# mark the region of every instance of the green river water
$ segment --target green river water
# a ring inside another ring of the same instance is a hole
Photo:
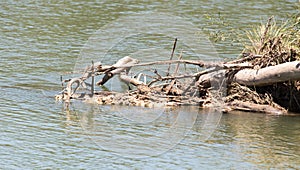
[[[254,113],[215,114],[212,110],[198,110],[194,108],[183,108],[179,111],[147,110],[140,108],[100,106],[75,102],[71,105],[70,111],[65,111],[62,103],[55,102],[54,96],[61,90],[60,76],[69,77],[66,73],[98,59],[103,62],[115,61],[116,57],[134,54],[141,60],[151,61],[167,59],[170,55],[175,35],[194,31],[196,36],[200,35],[196,30],[203,31],[201,35],[209,38],[212,44],[206,43],[200,51],[204,53],[201,59],[210,60],[235,58],[241,53],[242,47],[240,43],[231,39],[254,25],[265,21],[273,14],[279,23],[299,11],[299,2],[295,0],[225,1],[218,0],[188,1],[56,1],[49,0],[44,1],[0,1],[0,3],[0,116],[0,169],[300,169],[300,116],[270,116]],[[198,54],[197,41],[192,41],[190,37],[179,37],[179,48],[181,39],[187,38],[182,48],[188,47]],[[158,27],[154,21],[158,14],[164,14],[162,23],[172,23],[164,27]],[[140,19],[150,14],[150,20],[136,22],[129,17],[134,16]],[[109,85],[117,90],[124,88],[113,82]],[[121,38],[133,31],[142,32],[132,36]],[[142,56],[150,53],[154,55]],[[191,29],[191,25],[196,29]]]

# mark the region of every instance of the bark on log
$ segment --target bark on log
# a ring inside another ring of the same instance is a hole
[[[244,69],[237,72],[234,76],[232,81],[248,86],[258,86],[269,85],[274,83],[283,82],[291,80],[300,80],[300,61],[296,61],[292,62],[289,62],[273,66],[271,66],[256,70],[254,69]]]

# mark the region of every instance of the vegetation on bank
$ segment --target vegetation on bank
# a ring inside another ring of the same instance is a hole
[[[289,21],[278,24],[273,17],[269,18],[266,24],[262,24],[259,26],[247,31],[246,34],[249,41],[245,46],[242,57],[244,62],[246,61],[252,64],[256,70],[267,67],[294,61],[300,61],[300,15],[295,15]],[[286,109],[295,112],[300,112],[300,80],[295,80],[293,81],[281,82],[266,86],[258,87],[255,86],[251,87],[243,86],[239,84],[231,84],[228,93],[229,95],[228,100],[233,100],[248,101],[259,104],[268,104],[280,109]]]
[[[294,61],[300,59],[299,52],[300,54],[300,28],[299,30],[300,24],[300,17],[296,17],[292,19],[280,24],[276,23],[275,18],[271,17],[266,24],[261,24],[260,26],[256,27],[251,30],[246,32],[247,37],[251,43],[249,45],[245,45],[244,53],[249,53],[257,55],[262,55],[262,57],[258,58],[253,64],[263,67],[280,64],[286,62]]]

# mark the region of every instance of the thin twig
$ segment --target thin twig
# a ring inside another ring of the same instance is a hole
[[[91,89],[91,93],[93,97],[94,93],[94,75],[95,77],[94,72],[94,61],[92,61],[92,69],[91,67],[92,71],[92,74],[91,78],[92,76]]]
[[[60,78],[62,89],[63,91],[64,89],[64,84],[63,79],[61,74]]]
[[[272,21],[274,17],[273,16],[269,18],[267,23],[263,34],[261,38],[261,42],[259,51],[259,55],[261,53],[265,46],[264,42],[266,38],[268,32],[271,26],[271,21]]]
[[[166,94],[168,94],[173,86],[176,80],[177,79],[173,79],[169,85],[168,86],[166,92]],[[177,75],[180,63],[177,63],[174,74],[175,77]],[[182,50],[178,59],[181,60],[182,58]]]
[[[176,47],[177,42],[177,38],[176,37],[173,45],[172,52],[170,58],[171,61],[173,58]],[[169,71],[170,71],[171,64],[169,64],[167,71],[167,77],[169,75]]]

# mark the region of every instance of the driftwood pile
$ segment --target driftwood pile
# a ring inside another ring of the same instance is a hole
[[[257,51],[253,52],[243,53],[242,58],[233,61],[221,63],[209,63],[197,60],[184,60],[181,55],[175,60],[158,61],[146,63],[142,63],[135,59],[127,56],[122,58],[112,65],[104,65],[97,63],[88,66],[81,77],[69,79],[62,82],[66,85],[61,93],[55,97],[58,100],[62,100],[68,105],[72,99],[90,101],[106,105],[125,105],[147,107],[162,107],[171,106],[194,105],[201,107],[218,107],[224,112],[229,112],[233,110],[251,111],[272,114],[285,114],[289,111],[300,113],[300,67],[299,54],[291,48],[283,48],[282,37],[269,38],[267,41],[262,36],[261,43],[257,48]],[[94,84],[98,86],[104,86],[113,76],[118,76],[121,81],[133,87],[123,92],[107,91],[108,90],[94,91]],[[141,73],[134,76],[129,75],[130,69],[137,67],[148,66],[152,68],[155,65],[165,65],[166,70],[162,73],[153,68],[150,74]],[[193,65],[199,67],[201,70],[194,73],[188,73],[179,69],[181,65]],[[78,88],[88,89],[90,93],[77,93]],[[99,81],[95,83],[94,80],[97,76],[101,77]],[[268,30],[269,22],[265,30],[264,37]],[[92,79],[91,83],[87,83],[87,79]],[[170,67],[174,68],[171,74]]]
[[[59,100],[63,100],[68,103],[73,99],[93,100],[99,104],[113,104],[139,106],[150,107],[193,105],[205,106],[207,103],[211,103],[211,99],[209,99],[210,85],[208,85],[210,80],[200,80],[200,76],[210,74],[223,69],[237,69],[250,67],[248,64],[232,64],[210,63],[206,63],[202,61],[186,60],[173,60],[159,61],[147,63],[138,63],[139,61],[128,56],[126,56],[117,61],[114,65],[108,66],[104,66],[100,64],[97,64],[89,66],[81,77],[64,80],[63,82],[67,84],[61,94],[55,97]],[[135,86],[135,90],[129,90],[123,93],[121,93],[110,91],[93,91],[94,77],[102,74],[102,78],[95,85],[102,86],[110,79],[114,76],[118,76],[121,81]],[[133,67],[160,65],[175,65],[176,65],[175,71],[172,75],[168,73],[162,75],[155,69],[153,69],[153,75],[140,74],[136,77],[132,77],[128,75],[129,70]],[[201,67],[211,67],[213,68],[190,74],[183,74],[179,73],[179,64],[186,64],[195,65]],[[91,87],[91,93],[87,94],[83,93],[76,93],[76,91],[79,87],[86,88]],[[88,84],[86,80],[92,77],[92,84]],[[143,75],[144,81],[140,80]],[[75,83],[76,87],[72,88]]]
[[[224,63],[207,63],[202,61],[186,60],[170,60],[139,64],[137,60],[127,56],[121,59],[113,65],[109,66],[104,66],[100,64],[96,64],[88,67],[82,77],[74,78],[63,81],[67,84],[61,94],[56,96],[56,99],[63,100],[67,103],[72,99],[77,99],[89,101],[93,101],[99,104],[110,104],[127,105],[147,107],[182,106],[183,105],[196,105],[200,107],[209,107],[214,106],[215,99],[222,102],[221,106],[224,112],[232,110],[239,110],[260,112],[276,114],[285,114],[288,108],[284,108],[273,101],[272,88],[291,88],[284,85],[292,81],[300,79],[300,61],[288,62],[281,64],[258,69],[253,68],[255,67],[251,62],[242,60]],[[137,88],[122,93],[110,91],[94,91],[93,86],[85,81],[99,75],[103,77],[95,84],[100,86],[104,85],[108,80],[114,76],[119,76],[120,80],[128,84],[134,85]],[[163,64],[167,65],[171,64],[177,66],[173,75],[160,75],[154,68],[153,73],[157,76],[152,76],[142,75],[143,77],[147,77],[148,81],[141,81],[141,75],[136,77],[132,77],[127,74],[132,67],[156,65],[157,64]],[[178,71],[178,64],[190,64],[208,68],[193,74],[180,74]],[[77,87],[86,88],[91,87],[91,93],[76,93]],[[299,96],[293,96],[297,106]],[[246,58],[256,58],[261,56],[249,56]],[[299,89],[292,89],[297,91],[299,94]],[[295,93],[291,95],[300,95]],[[222,92],[222,89],[227,91]],[[259,92],[264,90],[264,93]]]

